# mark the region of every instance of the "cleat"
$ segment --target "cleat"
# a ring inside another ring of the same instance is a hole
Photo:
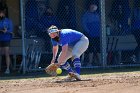
[[[10,74],[10,70],[8,69],[6,69],[5,74]]]
[[[76,79],[69,74],[68,75],[66,78],[62,79],[67,82],[74,81]]]
[[[77,81],[81,81],[80,75],[77,73],[70,72],[69,74],[70,76],[75,78]]]

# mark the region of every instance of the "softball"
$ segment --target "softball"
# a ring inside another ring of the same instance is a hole
[[[57,74],[61,74],[62,73],[62,69],[61,68],[57,68],[56,72]]]

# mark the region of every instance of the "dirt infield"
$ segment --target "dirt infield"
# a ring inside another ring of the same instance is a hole
[[[0,93],[140,93],[140,72],[130,72],[128,73],[108,74],[96,75],[86,75],[82,76],[82,81],[74,82],[61,82],[62,76],[60,77],[52,78],[48,77],[44,78],[36,78],[12,80],[0,80]]]

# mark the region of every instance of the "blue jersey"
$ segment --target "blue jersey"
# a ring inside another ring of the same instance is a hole
[[[63,46],[67,44],[69,45],[67,46],[74,46],[80,39],[83,35],[82,33],[71,29],[62,29],[59,34],[60,40],[59,42],[54,41],[53,39],[51,40],[53,45],[54,46],[58,45]]]
[[[0,41],[10,41],[12,38],[12,34],[11,33],[13,30],[13,26],[12,21],[7,18],[2,19],[4,20],[0,20],[0,30],[4,30],[5,27],[7,30],[7,32],[6,33],[0,32]]]
[[[95,12],[90,12],[88,11],[83,15],[82,20],[83,27],[86,33],[88,33],[88,36],[93,37],[99,37],[100,35],[100,17],[99,13]]]

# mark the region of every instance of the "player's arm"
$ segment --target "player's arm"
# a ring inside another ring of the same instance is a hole
[[[8,31],[5,29],[1,29],[0,32],[6,33],[4,32]]]
[[[2,31],[1,29],[0,32],[7,33],[7,29],[5,27]]]
[[[54,63],[55,62],[58,51],[58,45],[54,46],[53,45],[52,53],[53,51],[53,57],[51,63]]]
[[[68,44],[64,44],[66,45],[62,46],[62,50],[60,56],[59,57],[58,64],[60,65],[65,61],[67,52],[68,50]]]

